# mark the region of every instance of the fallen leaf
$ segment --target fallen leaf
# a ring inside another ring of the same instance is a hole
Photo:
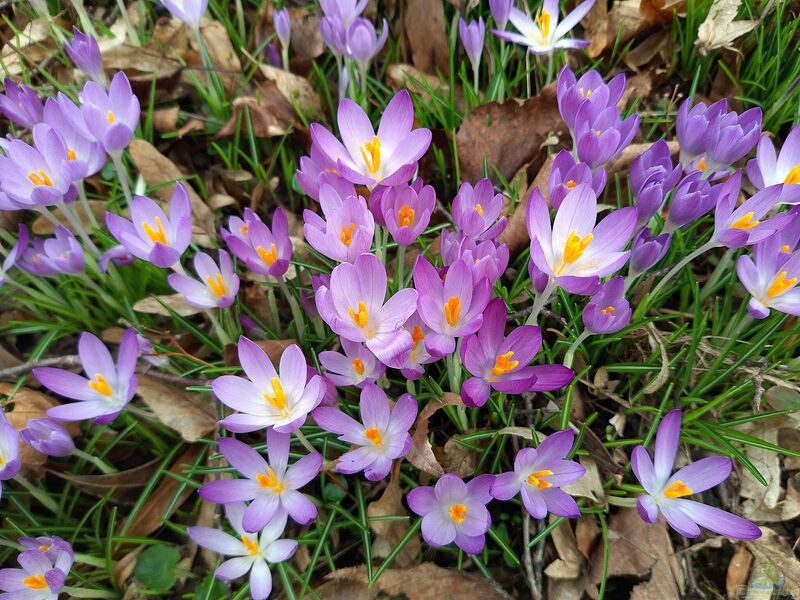
[[[644,395],[653,394],[662,388],[669,380],[670,370],[669,358],[667,354],[665,345],[661,338],[662,334],[657,330],[653,323],[647,323],[647,335],[651,350],[654,352],[658,350],[660,355],[661,363],[661,367],[657,375],[641,390]]]
[[[290,105],[297,108],[305,117],[322,114],[322,108],[320,99],[308,80],[298,75],[270,65],[262,64],[260,68],[261,72],[268,81],[274,82],[277,88]]]
[[[185,441],[194,442],[215,430],[217,423],[217,417],[213,414],[214,407],[208,394],[192,392],[147,375],[143,374],[138,376],[137,394],[163,424],[178,432]]]
[[[576,538],[569,521],[564,521],[551,533],[551,538],[556,548],[558,554],[558,558],[547,566],[544,571],[547,576],[557,579],[576,579],[581,576],[583,561],[582,556],[578,549]],[[555,519],[551,514],[550,520],[551,524]]]
[[[726,575],[726,590],[728,600],[737,600],[741,597],[740,593],[743,585],[745,586],[749,578],[750,571],[753,561],[753,557],[745,546],[740,546],[729,562]]]
[[[424,72],[435,74],[439,72],[446,77],[449,73],[449,46],[446,35],[445,14],[442,0],[408,0],[405,8],[404,29],[414,66]]]
[[[594,502],[601,504],[605,502],[605,492],[603,487],[603,483],[600,477],[597,465],[592,458],[582,456],[578,459],[581,465],[586,469],[586,473],[578,480],[562,487],[563,490],[571,495],[588,498]]]
[[[608,3],[604,0],[596,1],[583,20],[584,35],[585,39],[589,40],[590,44],[586,49],[587,54],[592,58],[600,56],[608,45],[609,18],[608,17]]]
[[[593,549],[602,532],[598,525],[595,517],[591,515],[582,515],[577,522],[575,532],[577,548],[587,560],[591,557]]]
[[[48,472],[75,485],[80,490],[88,494],[99,498],[103,498],[110,494],[110,498],[115,504],[130,506],[136,502],[140,492],[147,484],[153,475],[160,467],[161,459],[157,458],[131,469],[112,474],[90,475],[75,475],[50,469]]]
[[[133,310],[147,314],[152,314],[170,317],[172,316],[169,311],[165,308],[165,305],[179,315],[185,317],[194,315],[203,312],[201,309],[189,305],[181,294],[173,294],[169,295],[157,295],[144,298],[136,302],[133,306]]]
[[[415,466],[425,472],[438,477],[444,474],[444,470],[435,457],[432,446],[428,439],[430,417],[445,406],[457,406],[463,404],[459,395],[445,392],[441,402],[430,401],[420,412],[417,418],[410,448],[406,456],[407,460]]]
[[[783,579],[782,595],[790,597],[800,597],[800,562],[796,557],[792,547],[784,537],[768,527],[761,527],[762,536],[755,540],[750,540],[743,542],[754,557],[755,563],[751,580],[751,586],[757,574],[761,577],[768,576],[774,573],[777,577],[767,577],[767,582],[777,583],[778,577]]]
[[[745,500],[742,505],[742,512],[751,518],[751,513],[759,509],[769,511],[777,506],[781,491],[781,476],[780,457],[774,452],[747,444],[743,447],[744,453],[756,469],[768,483],[766,487],[755,478],[749,469],[742,469],[741,478],[740,494]],[[743,432],[777,446],[778,430],[773,424],[762,421],[754,421],[739,428]]]
[[[255,137],[262,138],[279,137],[285,135],[290,128],[295,124],[295,112],[293,107],[281,93],[274,82],[268,81],[259,86],[257,94],[242,96],[234,99],[232,103],[233,114],[215,136],[220,137],[230,137],[236,134],[237,125],[242,133],[249,133],[247,121],[243,114],[249,113],[252,132]]]
[[[177,128],[177,122],[180,110],[178,106],[173,106],[173,107],[158,109],[153,111],[153,125],[156,130],[161,133],[166,133],[175,131]]]
[[[672,53],[672,42],[671,33],[668,29],[651,34],[640,43],[635,45],[623,55],[623,60],[628,67],[635,71],[652,60],[659,55],[663,57],[665,63],[668,63]],[[643,98],[647,96],[644,94],[639,95]]]
[[[695,45],[699,53],[704,56],[711,51],[723,48],[735,50],[732,45],[733,41],[752,30],[758,25],[759,20],[745,20],[735,21],[735,19],[743,0],[714,0],[707,16],[698,29],[698,35]]]
[[[4,76],[17,76],[28,70],[28,65],[36,65],[40,63],[54,50],[55,42],[51,36],[49,23],[44,19],[33,19],[16,35],[9,32],[3,38],[9,38],[0,53],[0,63],[3,67]]]
[[[526,206],[531,192],[538,188],[549,204],[548,182],[556,153],[549,155],[537,173],[531,186],[520,194],[520,199],[509,219],[506,227],[501,233],[498,241],[507,245],[512,256],[516,254],[529,244],[530,240],[526,219]]]
[[[303,11],[305,14],[299,15],[290,8],[292,19],[292,34],[290,44],[292,51],[292,61],[311,61],[324,53],[325,47],[320,31],[320,15]]]
[[[454,473],[463,478],[471,476],[476,470],[478,464],[479,456],[478,452],[460,443],[458,441],[469,433],[474,433],[474,430],[466,433],[454,435],[447,440],[441,450],[436,449],[435,454],[446,473]]]
[[[396,461],[393,467],[391,477],[387,486],[380,498],[370,503],[367,508],[367,513],[369,518],[384,517],[409,517],[409,513],[404,507],[402,502],[403,494],[399,484],[399,475],[400,461]],[[378,545],[380,541],[385,541],[388,549],[394,549],[406,533],[410,526],[410,520],[407,518],[402,520],[370,521],[370,526],[376,537],[374,544]],[[415,564],[422,548],[418,534],[412,538],[394,560],[393,565],[398,568],[406,568]],[[373,557],[385,558],[385,553],[383,556],[377,555],[373,552]]]
[[[126,554],[119,560],[117,561],[112,570],[112,573],[114,581],[118,587],[122,587],[132,575],[138,556],[147,546],[143,544],[141,544]]]
[[[53,235],[55,232],[55,224],[49,219],[41,215],[36,218],[31,227],[34,234],[42,236],[47,235]],[[100,227],[105,223],[105,217],[108,207],[108,202],[100,200],[88,200],[91,211]],[[73,204],[73,213],[77,215],[79,221],[86,231],[92,231],[92,226],[91,221],[81,205]],[[51,212],[67,229],[76,234],[75,228],[70,225],[60,208],[55,207]]]
[[[428,93],[428,87],[433,90],[440,90],[445,93],[450,88],[440,77],[426,73],[418,69],[411,65],[402,63],[391,64],[386,67],[386,75],[389,85],[394,89],[407,88],[411,93],[418,94],[425,100],[430,100],[430,96]]]
[[[154,41],[145,46],[137,46],[126,43],[119,44],[103,53],[104,68],[113,72],[122,71],[126,74],[136,95],[141,99],[149,100],[153,84],[155,80],[155,102],[163,102],[176,100],[185,94],[188,87],[183,85],[182,80],[183,66],[177,57],[188,48],[188,36],[182,46],[170,44],[169,49],[159,48]]]
[[[279,364],[280,358],[286,348],[297,343],[297,339],[284,339],[282,340],[257,340],[255,343],[265,352],[272,363],[277,366]]]
[[[200,24],[200,33],[206,45],[213,64],[217,73],[222,79],[227,90],[233,89],[237,77],[241,77],[242,66],[231,41],[225,26],[219,21],[204,17]]]

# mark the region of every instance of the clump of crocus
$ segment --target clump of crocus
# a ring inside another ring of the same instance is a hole
[[[556,48],[584,48],[589,45],[589,41],[564,37],[588,12],[594,4],[594,0],[587,0],[580,4],[570,13],[563,20],[559,21],[559,8],[557,0],[545,0],[541,9],[534,19],[514,7],[510,8],[509,19],[520,33],[511,33],[496,29],[492,32],[501,39],[525,46],[532,54],[552,54]]]
[[[34,275],[49,276],[60,274],[74,274],[83,273],[85,265],[85,258],[83,249],[73,234],[63,226],[59,225],[55,229],[55,237],[46,239],[38,238],[33,239],[30,247],[24,250],[18,260],[18,267]]]
[[[737,260],[737,273],[741,282],[752,297],[748,303],[748,311],[751,316],[760,319],[766,318],[772,309],[792,315],[800,316],[800,288],[797,283],[800,279],[800,251],[792,249],[779,235],[773,235],[753,247],[753,258],[744,254]]]
[[[553,162],[551,173],[548,179],[548,193],[551,206],[558,210],[565,196],[579,184],[586,184],[591,186],[596,195],[600,195],[605,187],[607,180],[607,174],[604,168],[599,168],[593,173],[589,166],[584,163],[577,161],[569,151],[562,149],[556,156]]]
[[[250,270],[261,275],[276,277],[282,277],[288,270],[293,251],[292,243],[288,231],[288,223],[285,211],[278,206],[273,215],[271,227],[267,226],[254,211],[246,207],[243,220],[235,216],[230,217],[228,222],[229,230],[221,228],[221,234],[229,249],[236,257],[244,262]]]
[[[716,486],[729,476],[732,468],[731,461],[727,457],[711,456],[690,464],[672,473],[679,443],[681,428],[681,410],[672,410],[664,417],[658,427],[653,461],[644,446],[636,446],[632,452],[631,461],[634,474],[646,493],[638,498],[637,507],[641,518],[649,523],[655,523],[659,513],[663,514],[669,525],[684,537],[693,538],[701,535],[700,526],[719,534],[738,539],[755,539],[761,537],[761,530],[753,523],[720,509],[686,498]]]
[[[129,81],[124,72],[120,71],[112,78],[108,91],[93,81],[87,82],[80,95],[81,107],[87,127],[97,141],[101,143],[109,154],[118,156],[129,144],[137,127],[140,115],[140,106],[138,98],[133,94]]]
[[[573,134],[573,138],[579,159],[595,170],[617,157],[630,143],[638,130],[640,119],[637,114],[633,114],[623,120],[616,106],[608,106],[602,110],[598,114],[594,114],[594,105],[584,101],[579,108],[575,118],[575,126]]]
[[[495,477],[489,474],[479,475],[466,483],[455,474],[444,474],[434,486],[420,486],[410,491],[407,496],[407,502],[413,512],[423,517],[421,529],[424,540],[433,547],[444,546],[453,542],[466,553],[473,554],[479,553],[485,545],[485,534],[491,526],[491,517],[486,507],[492,498],[490,490]]]
[[[440,249],[444,267],[448,268],[457,261],[463,260],[471,270],[473,282],[476,286],[481,279],[487,279],[491,286],[504,274],[509,261],[509,250],[506,244],[497,244],[491,240],[476,242],[462,232],[453,233],[443,228],[440,238]]]
[[[19,435],[15,427],[8,423],[4,411],[0,410],[0,462],[0,482],[11,479],[17,475],[22,467],[22,463],[19,457]],[[0,485],[0,496],[2,493],[2,485]]]
[[[206,253],[198,252],[195,256],[193,261],[194,269],[199,279],[195,279],[183,273],[171,273],[168,277],[169,284],[175,291],[183,295],[187,303],[200,309],[227,308],[234,303],[239,287],[240,281],[233,268],[232,260],[227,252],[219,250],[219,265]]]
[[[91,35],[85,34],[76,27],[73,27],[73,38],[71,42],[64,42],[64,49],[77,68],[84,72],[88,77],[105,88],[106,82],[106,78],[99,46],[95,38]]]
[[[60,135],[65,146],[67,166],[70,178],[77,183],[86,177],[97,174],[106,162],[106,153],[103,145],[95,140],[85,124],[82,111],[67,96],[60,92],[56,98],[48,98],[45,103],[44,114],[44,122]]]
[[[409,246],[425,231],[436,205],[436,196],[433,187],[429,185],[419,185],[415,186],[403,185],[388,188],[381,196],[380,207],[382,212],[385,225],[395,242],[402,246]]]
[[[632,161],[630,175],[630,187],[636,199],[635,204],[638,211],[638,227],[646,225],[654,214],[660,210],[668,194],[678,182],[682,173],[682,165],[673,166],[668,145],[664,140],[659,140]]]
[[[535,448],[523,448],[517,454],[514,461],[514,470],[497,476],[491,486],[491,495],[498,500],[509,500],[519,494],[527,511],[536,519],[544,519],[548,512],[562,517],[575,518],[580,517],[580,510],[573,497],[560,488],[581,478],[585,472],[584,467],[574,461],[565,458],[572,448],[575,433],[568,429],[551,434]]]
[[[501,193],[495,194],[490,179],[482,179],[473,186],[467,182],[462,183],[458,193],[453,200],[452,206],[453,220],[456,227],[466,235],[477,241],[494,240],[505,228],[507,220],[506,216],[500,217],[503,207],[503,197]]]
[[[262,455],[244,443],[232,438],[219,438],[220,451],[231,466],[243,475],[244,479],[221,479],[209,482],[199,489],[199,493],[204,500],[220,504],[226,504],[251,501],[243,513],[242,526],[246,532],[258,532],[281,512],[287,513],[293,520],[302,525],[308,524],[316,518],[317,510],[313,502],[298,490],[316,477],[322,465],[322,456],[318,453],[307,454],[292,465],[288,466],[290,434],[280,433],[270,427],[266,436],[269,461],[265,461]]]
[[[385,373],[385,366],[377,360],[373,353],[361,343],[355,342],[342,338],[341,343],[344,354],[332,351],[324,351],[319,353],[318,357],[320,363],[326,370],[325,376],[330,382],[339,387],[352,386],[362,387],[368,383],[373,383]]]
[[[557,99],[560,114],[573,136],[578,112],[582,108],[582,118],[592,120],[604,110],[610,107],[615,107],[624,93],[626,79],[624,73],[617,75],[606,84],[600,74],[595,70],[588,71],[577,79],[569,66],[564,66],[557,77],[556,89]]]
[[[30,87],[24,84],[17,85],[13,80],[7,77],[4,81],[5,94],[0,94],[0,112],[11,121],[25,128],[32,129],[34,125],[42,121],[43,113],[43,107],[42,102],[37,93]]]
[[[694,171],[682,179],[675,189],[665,224],[662,233],[670,233],[693,222],[710,211],[716,204],[722,189],[721,185],[712,186],[708,180],[704,179],[702,171]]]
[[[393,460],[405,456],[412,442],[408,431],[413,424],[417,414],[417,405],[416,398],[410,394],[405,394],[399,398],[392,409],[385,392],[373,384],[367,384],[362,390],[360,397],[360,413],[362,422],[357,421],[335,407],[320,407],[314,411],[313,416],[318,425],[324,429],[339,435],[339,440],[358,447],[339,457],[335,468],[339,473],[352,474],[363,470],[367,479],[374,481],[384,479],[389,473]]]
[[[800,184],[800,126],[795,126],[786,138],[780,151],[777,155],[774,145],[767,135],[762,135],[758,143],[756,157],[747,162],[747,177],[756,188],[761,189],[774,185],[784,185],[788,186]],[[793,203],[800,202],[800,197],[796,195],[789,201]]]
[[[325,391],[324,383],[319,375],[308,378],[306,361],[300,348],[293,344],[284,350],[280,360],[279,372],[276,371],[265,352],[254,342],[242,336],[238,343],[238,358],[247,378],[229,375],[222,376],[212,381],[212,389],[223,404],[241,412],[226,417],[220,422],[224,427],[238,434],[272,427],[279,432],[291,432],[300,427],[308,414],[319,404]]]
[[[345,196],[341,196],[337,190],[320,178],[319,199],[324,219],[311,210],[306,209],[303,214],[304,224],[304,235],[310,246],[321,254],[339,262],[353,262],[356,258],[370,249],[374,235],[374,220],[372,214],[368,209],[365,200],[353,191]]]
[[[43,367],[33,369],[33,374],[44,387],[60,395],[78,401],[49,408],[46,415],[51,418],[64,421],[76,421],[92,419],[98,424],[104,424],[113,421],[135,394],[137,385],[135,370],[138,354],[137,331],[128,328],[120,341],[116,365],[106,346],[94,335],[88,332],[81,334],[78,344],[78,350],[85,377],[63,369]]]

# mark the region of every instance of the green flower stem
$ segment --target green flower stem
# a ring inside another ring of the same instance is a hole
[[[296,329],[299,343],[305,338],[305,324],[302,310],[298,301],[289,289],[283,277],[278,277],[278,282],[284,295],[289,303]]]
[[[574,341],[566,352],[563,365],[571,369],[573,362],[575,353],[580,346],[588,337],[592,335],[591,331],[584,330]]]
[[[132,200],[131,190],[127,170],[124,164],[123,164],[121,151],[110,153],[111,158],[118,176],[126,202],[127,207],[130,208]]]
[[[119,473],[117,469],[109,465],[104,461],[98,457],[90,454],[82,450],[75,448],[72,453],[75,456],[89,462],[98,468],[103,474],[112,474]]]
[[[58,504],[47,495],[47,493],[27,480],[22,474],[18,474],[13,479],[29,492],[33,498],[34,498],[49,510],[55,514],[59,514],[60,510]]]

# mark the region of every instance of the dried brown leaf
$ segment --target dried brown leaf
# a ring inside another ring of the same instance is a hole
[[[217,72],[222,78],[225,83],[226,88],[232,88],[237,77],[241,76],[242,66],[225,27],[222,22],[204,17],[200,25],[201,36],[205,42],[212,60]]]
[[[405,33],[411,53],[412,61],[415,67],[424,72],[436,75],[438,70],[446,77],[449,72],[449,48],[446,33],[444,6],[442,0],[408,0],[405,9],[404,23]]]
[[[587,54],[593,58],[600,56],[606,48],[608,44],[609,21],[608,16],[608,3],[604,0],[600,0],[595,2],[583,21],[584,37],[591,42],[586,50]]]
[[[166,108],[158,109],[153,111],[153,125],[157,132],[164,133],[172,132],[177,130],[177,122],[180,110],[178,106],[173,106]]]
[[[578,480],[562,487],[562,489],[571,495],[588,498],[597,503],[605,503],[605,493],[597,465],[593,459],[588,457],[580,457],[578,462],[586,469],[586,473]]]
[[[733,41],[754,29],[758,24],[758,20],[735,20],[743,0],[715,0],[711,6],[707,17],[699,27],[697,39],[695,45],[699,53],[704,56],[711,51],[724,48],[735,50],[732,45]]]
[[[409,513],[404,507],[402,502],[403,494],[399,484],[399,473],[400,461],[396,461],[393,466],[391,478],[386,488],[380,498],[370,503],[367,508],[367,513],[369,518],[384,517],[408,517]],[[389,549],[396,547],[411,526],[408,518],[403,520],[371,521],[370,525],[376,537],[376,545],[380,539],[385,540]],[[416,564],[421,548],[419,536],[414,536],[395,559],[393,565],[399,568],[405,568]]]
[[[295,112],[292,106],[279,90],[274,82],[268,81],[259,86],[258,94],[238,97],[232,101],[233,115],[217,133],[217,137],[230,137],[235,135],[237,124],[242,133],[248,133],[247,120],[242,116],[245,112],[249,113],[253,136],[261,138],[266,138],[283,136],[295,122]]]
[[[467,433],[454,435],[447,440],[442,450],[436,449],[435,454],[446,472],[450,473],[454,473],[463,478],[471,476],[475,471],[478,464],[479,456],[478,452],[460,443],[459,440],[464,437]]]
[[[583,562],[583,558],[578,549],[576,536],[572,529],[570,522],[565,521],[555,529],[554,529],[551,536],[558,554],[558,558],[547,566],[545,570],[545,574],[550,577],[557,579],[576,579],[581,575]],[[555,518],[551,516],[550,520],[553,522]]]
[[[753,560],[753,557],[745,546],[740,546],[729,562],[726,575],[726,590],[728,600],[736,600],[740,597],[739,593],[740,587],[746,585],[749,575]]]
[[[459,395],[445,392],[441,402],[431,401],[418,414],[410,448],[405,458],[415,466],[425,472],[438,477],[444,474],[444,470],[434,455],[433,449],[428,439],[430,417],[445,406],[452,406],[463,405]]]
[[[778,578],[783,578],[783,586],[781,593],[789,597],[800,597],[800,562],[795,555],[792,547],[785,537],[766,527],[761,527],[762,535],[759,539],[745,541],[746,548],[754,555],[755,565],[751,579],[751,585],[756,578],[763,579],[762,583],[777,583]]]
[[[181,294],[172,294],[170,295],[161,295],[144,298],[136,302],[133,306],[133,310],[147,314],[152,314],[171,317],[171,315],[164,305],[165,305],[181,316],[185,317],[201,313],[202,310],[192,306],[187,303]]]
[[[410,92],[421,95],[423,99],[429,100],[430,99],[425,86],[429,86],[434,90],[441,90],[446,93],[448,86],[440,77],[423,72],[411,65],[402,63],[389,64],[386,69],[386,75],[389,85],[394,89],[407,88]]]
[[[102,498],[110,494],[110,498],[114,503],[122,505],[133,505],[138,497],[140,492],[147,484],[160,465],[160,459],[153,460],[131,469],[112,474],[92,475],[74,475],[53,470],[49,470],[50,473],[69,482],[82,491],[95,497]]]
[[[195,392],[190,392],[182,388],[147,375],[139,375],[138,380],[137,393],[143,401],[163,424],[178,432],[186,442],[194,442],[215,430],[217,422],[210,397],[206,394]]]
[[[260,68],[261,72],[268,81],[274,82],[278,90],[291,106],[295,106],[305,117],[322,114],[321,100],[307,79],[298,75],[270,65],[262,64]]]

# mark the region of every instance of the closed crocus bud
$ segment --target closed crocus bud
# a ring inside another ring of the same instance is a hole
[[[347,53],[346,44],[346,30],[343,23],[338,17],[330,16],[324,16],[320,22],[320,34],[324,42],[328,48],[335,56],[340,57]]]
[[[350,54],[359,66],[362,71],[366,70],[370,62],[380,51],[383,47],[387,39],[388,33],[388,24],[386,20],[383,21],[383,29],[379,38],[375,28],[369,20],[359,17],[351,23],[347,30],[346,37],[346,43]]]
[[[685,167],[690,165],[695,158],[705,153],[708,146],[708,129],[711,121],[727,110],[727,101],[723,99],[709,106],[702,103],[691,106],[691,100],[687,99],[680,105],[676,119],[676,133],[680,146],[680,162]]]
[[[623,120],[616,106],[609,106],[602,110],[597,116],[593,116],[594,108],[591,103],[583,103],[579,109],[575,119],[575,131],[574,135],[579,159],[587,164],[594,170],[610,161],[620,154],[624,148],[628,146],[638,130],[640,119],[638,115],[634,114]]]
[[[64,42],[64,49],[77,68],[84,72],[88,77],[100,85],[105,86],[106,82],[101,53],[97,42],[93,36],[84,33],[74,26],[73,31],[74,36],[71,42]]]
[[[498,29],[504,30],[509,19],[510,12],[513,5],[513,0],[489,0],[489,4],[492,16]]]
[[[678,185],[671,202],[664,232],[669,233],[691,223],[711,210],[715,206],[720,190],[720,186],[713,186],[707,181],[702,178],[702,172],[696,171],[685,177]]]
[[[586,330],[594,334],[604,334],[615,333],[629,324],[632,316],[630,305],[624,297],[624,279],[620,275],[611,279],[603,285],[598,293],[594,295],[584,309],[582,315],[583,322]]]
[[[705,168],[710,175],[726,169],[749,153],[757,142],[761,132],[762,112],[760,108],[756,107],[746,111],[739,115],[733,111],[717,116],[710,124],[707,136],[708,142]]]
[[[7,77],[4,81],[5,94],[0,94],[0,111],[6,118],[23,127],[31,129],[36,124],[42,121],[43,115],[43,105],[37,93],[27,85],[22,84],[18,86],[13,80]]]
[[[479,63],[482,53],[485,34],[485,25],[482,17],[477,20],[467,23],[462,17],[459,21],[459,31],[462,43],[474,70]]]
[[[657,236],[653,236],[649,228],[643,227],[634,238],[632,245],[629,266],[629,275],[637,275],[647,270],[659,262],[666,254],[671,244],[671,235],[668,233],[663,233]]]
[[[631,163],[630,180],[632,190],[640,190],[647,181],[652,179],[653,175],[657,175],[659,180],[664,182],[664,186],[669,190],[677,184],[682,172],[681,165],[673,166],[669,146],[665,140],[659,140],[653,144]]]
[[[45,418],[39,419],[32,419],[28,421],[26,429],[22,430],[20,434],[24,442],[34,449],[44,454],[52,456],[66,456],[71,454],[75,448],[72,438],[65,428],[57,422],[53,420]]]
[[[284,8],[283,9],[274,11],[273,20],[276,34],[281,43],[282,47],[287,48],[289,45],[291,34],[291,20],[288,9]]]
[[[608,107],[615,107],[624,92],[626,79],[624,74],[620,74],[612,79],[606,84],[599,73],[595,70],[589,71],[577,79],[572,71],[566,65],[559,74],[556,84],[556,90],[558,106],[562,118],[572,132],[575,128],[578,111],[586,104],[583,114],[583,119],[593,119]]]
[[[75,274],[83,272],[85,264],[84,253],[82,248],[72,233],[64,227],[59,225],[55,231],[55,237],[46,240],[39,238],[34,239],[31,246],[21,256],[18,263],[20,268],[34,275],[51,276],[59,274]]]

